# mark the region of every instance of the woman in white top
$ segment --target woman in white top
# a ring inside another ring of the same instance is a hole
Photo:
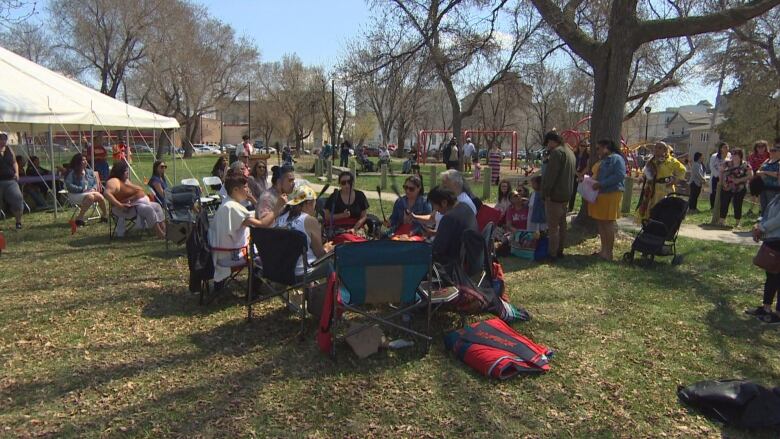
[[[332,245],[328,243],[323,244],[321,225],[317,219],[315,210],[317,195],[308,185],[301,185],[293,191],[283,213],[276,220],[275,227],[296,230],[306,235],[307,243],[307,266],[310,280],[324,277],[331,271],[330,264],[322,264],[312,265],[316,260],[332,250]],[[303,258],[299,258],[295,271],[296,276],[302,276],[304,272]]]
[[[720,179],[720,175],[723,163],[731,160],[731,155],[729,152],[729,145],[725,142],[720,142],[718,145],[718,151],[710,156],[709,164],[711,175],[711,188],[710,199],[711,209],[714,208],[716,193],[717,195],[717,189]]]
[[[226,259],[240,260],[249,240],[249,226],[260,227],[260,222],[241,204],[247,200],[249,190],[246,177],[240,174],[234,174],[227,177],[223,185],[228,194],[226,201],[219,207],[210,223],[209,232],[209,243],[212,247],[212,253],[215,270],[214,275],[215,289],[220,289],[221,283],[230,276],[231,268],[228,264],[219,264],[218,261]]]

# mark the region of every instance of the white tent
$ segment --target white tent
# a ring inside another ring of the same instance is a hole
[[[163,129],[180,128],[176,119],[163,116],[135,107],[105,95],[0,47],[0,127],[0,131],[27,131],[33,129],[44,131],[51,127],[56,130],[92,127],[102,130],[124,128]]]
[[[12,132],[21,131],[31,134],[48,131],[48,140],[52,169],[55,169],[52,131],[82,130],[151,129],[176,129],[180,126],[176,119],[159,115],[133,106],[110,97],[0,47],[0,122],[0,131]],[[57,210],[56,194],[52,191],[56,218]]]

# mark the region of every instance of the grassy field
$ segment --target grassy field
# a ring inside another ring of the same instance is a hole
[[[380,353],[361,362],[341,343],[337,362],[317,352],[313,340],[315,323],[310,321],[306,341],[297,341],[298,322],[276,301],[260,306],[252,323],[245,322],[245,310],[230,300],[202,308],[187,290],[187,260],[179,254],[167,254],[162,243],[144,234],[109,243],[106,225],[91,224],[71,237],[64,219],[41,213],[26,216],[23,232],[5,231],[9,247],[0,257],[0,437],[464,437],[778,437],[778,431],[742,432],[712,423],[677,403],[675,386],[709,378],[747,377],[772,386],[780,381],[780,338],[777,331],[743,315],[743,309],[757,304],[763,275],[749,263],[755,248],[681,239],[679,246],[687,261],[673,269],[666,261],[644,268],[602,262],[586,255],[596,250],[596,240],[573,235],[568,255],[558,266],[538,265],[513,258],[504,259],[510,298],[533,313],[533,321],[514,325],[519,331],[556,351],[549,374],[496,383],[477,375],[444,351],[441,335],[456,324],[453,316],[437,315],[434,324],[436,341],[427,357],[413,350]],[[621,237],[616,255],[628,248],[630,237]]]

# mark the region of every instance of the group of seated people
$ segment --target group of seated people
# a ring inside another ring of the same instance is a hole
[[[316,192],[306,184],[295,185],[294,168],[273,166],[272,171],[271,186],[256,200],[254,213],[246,205],[251,196],[249,177],[242,172],[235,172],[226,176],[224,183],[226,200],[217,210],[211,222],[209,235],[215,264],[214,280],[218,288],[231,274],[230,264],[219,264],[220,260],[240,258],[240,253],[245,252],[249,241],[249,227],[267,227],[285,228],[299,231],[306,236],[307,245],[306,257],[310,280],[325,277],[332,268],[327,258],[321,258],[332,250],[334,242],[325,242],[323,228],[338,225],[344,233],[355,233],[366,226],[368,219],[368,200],[363,192],[354,188],[354,176],[346,170],[339,175],[339,189],[329,196],[323,207],[323,223],[318,218]],[[441,185],[434,187],[426,196],[423,192],[422,181],[418,176],[407,177],[404,183],[404,195],[396,199],[390,218],[385,224],[394,236],[404,239],[429,240],[432,244],[433,260],[444,265],[452,265],[461,259],[462,235],[467,229],[479,233],[476,216],[478,200],[468,194],[461,174],[454,170],[443,172]],[[299,258],[295,275],[304,275],[304,261]]]

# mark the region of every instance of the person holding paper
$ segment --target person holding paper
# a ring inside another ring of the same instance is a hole
[[[597,141],[597,153],[601,159],[593,167],[593,189],[599,191],[595,201],[588,204],[588,212],[591,217],[596,220],[601,243],[601,250],[593,255],[611,261],[613,257],[614,242],[617,229],[616,221],[619,217],[626,173],[626,167],[625,160],[621,154],[618,146],[614,141],[606,139]]]

